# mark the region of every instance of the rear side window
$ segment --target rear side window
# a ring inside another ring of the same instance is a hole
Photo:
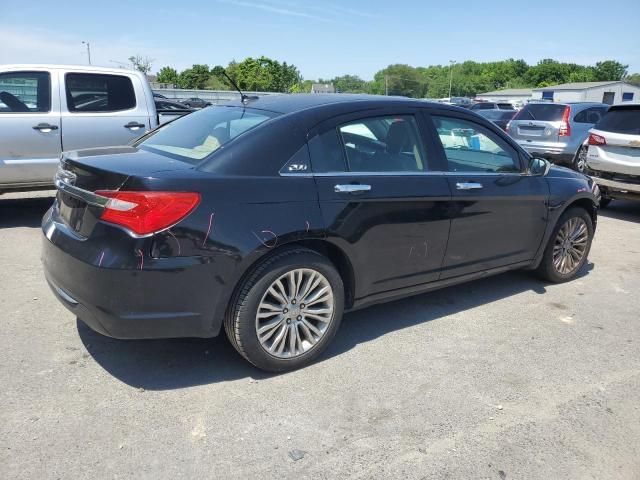
[[[538,104],[529,104],[519,111],[514,119],[519,120],[528,120],[551,121],[561,121],[566,106],[549,103],[540,103]]]
[[[498,103],[497,105],[500,110],[513,110],[514,108],[512,104],[508,103]]]
[[[444,150],[448,165],[448,170],[454,172],[519,172],[520,168],[517,153],[512,149],[495,133],[474,122],[456,118],[431,116]]]
[[[50,76],[48,72],[12,72],[0,74],[0,113],[38,113],[49,112],[51,109],[51,91]]]
[[[222,146],[241,134],[252,129],[276,115],[275,113],[259,110],[235,107],[212,107],[189,114],[163,126],[139,143],[138,147],[194,164],[198,163],[217,150]]]
[[[591,107],[593,108],[588,108],[579,113],[574,117],[574,121],[578,123],[582,123],[595,124],[599,122],[607,111],[605,108],[597,107]]]
[[[637,108],[612,109],[608,111],[602,119],[595,127],[598,130],[623,134],[640,135],[640,107],[635,107]]]
[[[348,170],[352,172],[417,172],[426,170],[426,157],[415,118],[407,115],[368,118],[344,124],[338,129],[346,157]]]
[[[130,77],[114,75],[75,73],[69,73],[65,75],[67,107],[70,112],[115,112],[135,108],[136,100],[133,86]]]

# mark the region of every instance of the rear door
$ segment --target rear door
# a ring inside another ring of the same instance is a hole
[[[433,112],[430,117],[441,145],[440,151],[446,162],[448,170],[447,177],[453,197],[451,230],[441,278],[449,278],[532,260],[540,245],[547,221],[547,208],[548,188],[545,177],[527,175],[519,153],[501,135],[463,114]]]
[[[356,274],[356,299],[371,294],[414,286],[438,279],[447,242],[450,223],[448,210],[451,197],[447,181],[437,162],[431,141],[426,137],[423,121],[415,110],[400,109],[394,110],[383,109],[374,112],[355,114],[334,119],[324,123],[311,135],[309,145],[322,213],[330,240],[348,253]]]
[[[134,75],[122,74],[75,72],[61,73],[62,91],[62,118],[63,132],[62,143],[64,151],[104,146],[125,145],[151,128],[143,87],[139,78]]]
[[[14,71],[0,73],[0,186],[5,185],[12,187],[45,185],[52,184],[54,175],[61,151],[61,137],[60,104],[58,90],[58,83],[56,75],[44,70]]]

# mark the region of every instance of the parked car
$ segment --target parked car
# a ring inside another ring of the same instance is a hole
[[[598,124],[589,131],[587,160],[588,172],[595,180],[602,192],[601,207],[606,207],[612,199],[625,199],[640,200],[640,104],[623,104],[611,107]]]
[[[53,179],[62,151],[125,144],[158,125],[158,118],[149,84],[145,76],[137,71],[86,66],[36,65],[3,65],[0,69],[0,192],[53,188]]]
[[[517,112],[516,110],[489,109],[485,110],[476,110],[476,113],[491,121],[501,128],[501,129],[506,131],[507,125]]]
[[[159,123],[163,124],[190,113],[196,110],[176,101],[172,101],[164,99],[156,98],[155,101],[156,110],[158,115]]]
[[[224,328],[234,347],[255,366],[277,372],[304,366],[318,356],[334,338],[343,312],[514,269],[534,269],[551,282],[573,280],[586,261],[596,225],[597,186],[589,177],[532,157],[492,123],[462,108],[391,97],[341,94],[274,96],[200,110],[156,129],[129,146],[66,152],[57,176],[58,193],[55,203],[43,218],[43,260],[46,277],[58,299],[94,330],[116,338],[214,337]]]
[[[474,111],[493,110],[515,110],[514,106],[510,103],[504,102],[482,102],[476,103],[469,108]]]
[[[582,144],[587,137],[589,129],[602,118],[609,106],[601,103],[569,103],[531,102],[521,109],[508,124],[507,131],[523,148],[533,155],[545,158],[555,163],[567,166],[577,171],[584,172],[586,165],[586,148]]]
[[[192,97],[185,99],[179,101],[188,107],[199,108],[203,108],[211,105],[211,102],[206,101],[197,97]]]

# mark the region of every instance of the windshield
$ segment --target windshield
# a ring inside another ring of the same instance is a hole
[[[276,116],[276,113],[247,108],[218,106],[207,108],[183,117],[159,129],[136,146],[140,148],[168,156],[193,164],[199,163],[223,145],[245,132]]]

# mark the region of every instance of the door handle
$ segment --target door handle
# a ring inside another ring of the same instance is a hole
[[[334,189],[336,193],[359,193],[366,192],[371,190],[371,185],[359,184],[339,184],[335,185]]]
[[[483,187],[484,186],[480,183],[474,182],[460,182],[456,183],[456,189],[459,190],[473,190],[482,189]]]
[[[35,130],[38,130],[44,133],[48,133],[59,128],[57,125],[53,125],[46,123],[39,123],[38,125],[31,127]]]
[[[125,125],[124,126],[124,127],[132,130],[138,130],[138,129],[146,127],[146,125],[144,124],[133,121],[132,121]]]

